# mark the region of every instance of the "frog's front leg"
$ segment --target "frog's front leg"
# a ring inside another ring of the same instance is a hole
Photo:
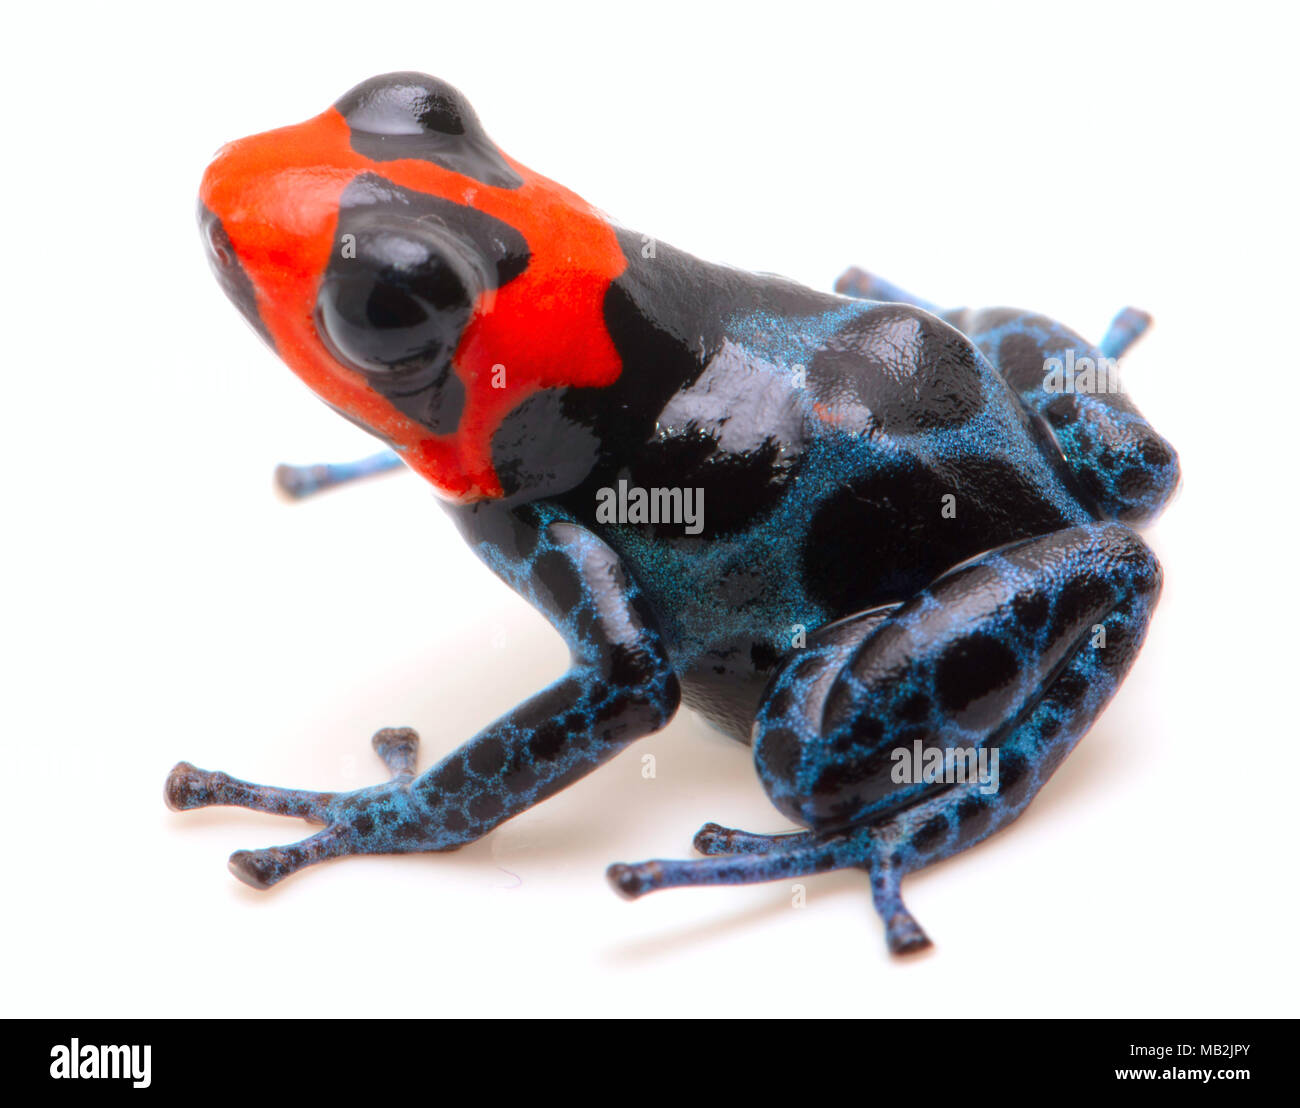
[[[401,469],[404,464],[402,458],[390,449],[345,462],[309,464],[279,464],[274,471],[274,480],[278,489],[292,499],[302,499],[334,487],[377,475]]]
[[[964,849],[1014,820],[1107,704],[1142,644],[1162,577],[1157,561],[1135,532],[1123,525],[1097,522],[996,550],[947,574],[896,610],[870,613],[831,625],[783,664],[766,692],[754,729],[756,767],[771,799],[784,814],[811,830],[779,836],[755,836],[706,824],[696,842],[712,858],[613,866],[609,875],[617,888],[630,897],[674,886],[759,882],[856,866],[869,869],[874,900],[894,952],[920,949],[929,941],[903,904],[899,889],[903,875]]]
[[[380,731],[374,745],[395,776],[386,784],[344,793],[281,789],[254,785],[182,763],[173,769],[166,786],[166,801],[176,811],[218,805],[234,805],[326,824],[323,831],[291,845],[234,853],[229,864],[236,877],[257,888],[266,888],[299,869],[326,859],[351,854],[427,852],[455,849],[556,792],[614,756],[629,743],[666,725],[679,704],[679,686],[649,609],[612,550],[582,526],[560,521],[541,527],[497,508],[463,512],[459,523],[490,566],[537,606],[567,639],[572,652],[571,668],[560,680],[513,710],[418,778],[414,778],[415,735],[405,728]]]

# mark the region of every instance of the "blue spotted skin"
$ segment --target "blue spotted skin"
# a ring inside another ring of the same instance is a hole
[[[261,889],[310,864],[340,855],[450,850],[482,836],[665,725],[684,703],[732,738],[753,744],[756,772],[777,809],[806,831],[770,836],[706,825],[695,838],[703,859],[611,865],[613,886],[632,898],[660,888],[767,881],[854,866],[867,870],[891,951],[916,951],[930,942],[900,899],[902,876],[976,843],[1017,816],[1107,704],[1140,648],[1160,589],[1160,566],[1132,527],[1156,516],[1178,484],[1178,458],[1122,393],[1060,394],[1043,388],[1049,358],[1118,358],[1150,322],[1131,308],[1120,314],[1098,348],[1046,317],[1008,309],[946,311],[856,269],[844,274],[834,295],[696,260],[663,244],[647,259],[639,234],[617,232],[627,269],[610,285],[602,319],[623,367],[612,385],[542,390],[506,416],[492,441],[503,496],[448,508],[465,539],[493,571],[543,613],[571,647],[567,674],[416,777],[414,731],[386,728],[373,742],[394,777],[385,784],[341,794],[258,786],[181,763],[167,779],[167,803],[179,810],[226,803],[311,820],[324,830],[295,844],[233,854],[231,870]],[[681,522],[609,522],[598,515],[599,493],[623,480],[636,487],[703,490],[703,530],[693,534]],[[893,780],[893,751],[924,746],[1000,753],[1000,785]],[[430,372],[406,409],[437,414],[439,434],[459,410],[435,392],[449,376]],[[392,465],[384,455],[304,476],[303,493]],[[394,207],[384,233],[399,236],[403,210]]]

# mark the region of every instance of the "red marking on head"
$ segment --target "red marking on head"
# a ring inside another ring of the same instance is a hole
[[[505,415],[541,388],[610,385],[621,374],[621,361],[603,323],[603,301],[611,282],[625,270],[626,262],[611,226],[582,198],[506,157],[524,183],[516,189],[496,188],[420,159],[375,162],[351,149],[349,126],[334,108],[304,123],[240,140],[223,148],[204,175],[199,199],[220,218],[234,250],[255,289],[260,313],[284,361],[323,399],[381,435],[444,495],[459,502],[501,496],[502,489],[491,462],[491,439]],[[330,259],[341,197],[348,184],[360,173],[374,173],[402,187],[431,194],[478,209],[511,225],[523,235],[532,254],[526,271],[505,285],[481,296],[453,357],[453,368],[466,386],[466,405],[456,431],[437,436],[396,409],[356,371],[338,362],[322,344],[314,319],[319,284]],[[504,366],[504,388],[493,388],[494,366]]]

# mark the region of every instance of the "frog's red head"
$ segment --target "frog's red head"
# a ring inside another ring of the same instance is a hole
[[[611,226],[580,198],[507,157],[488,139],[467,100],[443,81],[413,72],[373,78],[344,95],[330,110],[300,125],[242,139],[223,148],[205,174],[200,191],[200,220],[213,266],[228,295],[296,373],[328,404],[386,441],[446,497],[466,501],[503,494],[492,464],[492,437],[506,415],[539,389],[606,385],[617,379],[622,365],[603,323],[604,296],[626,263]]]

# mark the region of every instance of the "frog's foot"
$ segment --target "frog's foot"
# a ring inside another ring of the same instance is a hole
[[[1152,316],[1143,310],[1129,306],[1122,309],[1112,321],[1105,335],[1100,342],[1098,348],[1104,356],[1113,359],[1118,359],[1147,332],[1152,322]]]
[[[707,823],[696,836],[697,849],[714,856],[697,860],[655,860],[634,864],[616,864],[609,867],[606,875],[618,892],[630,900],[662,889],[693,886],[751,884],[822,873],[843,868],[861,867],[869,869],[874,903],[885,924],[888,947],[896,955],[921,950],[932,944],[902,901],[899,888],[902,875],[879,850],[876,838],[879,828],[833,833],[802,832],[776,836],[756,835]]]
[[[302,499],[331,488],[367,477],[400,469],[403,464],[402,459],[393,451],[382,451],[350,462],[303,465],[284,464],[277,466],[274,475],[275,483],[280,492],[293,499]]]
[[[237,851],[229,858],[229,868],[236,877],[255,888],[266,889],[302,868],[330,858],[359,853],[402,853],[412,849],[430,849],[416,845],[429,818],[420,811],[410,789],[415,767],[419,736],[410,728],[388,728],[375,733],[371,743],[393,776],[388,784],[341,793],[276,788],[252,784],[219,772],[202,770],[182,761],[170,771],[165,787],[165,803],[176,812],[223,804],[303,819],[326,827],[316,834],[292,844],[251,851]]]

